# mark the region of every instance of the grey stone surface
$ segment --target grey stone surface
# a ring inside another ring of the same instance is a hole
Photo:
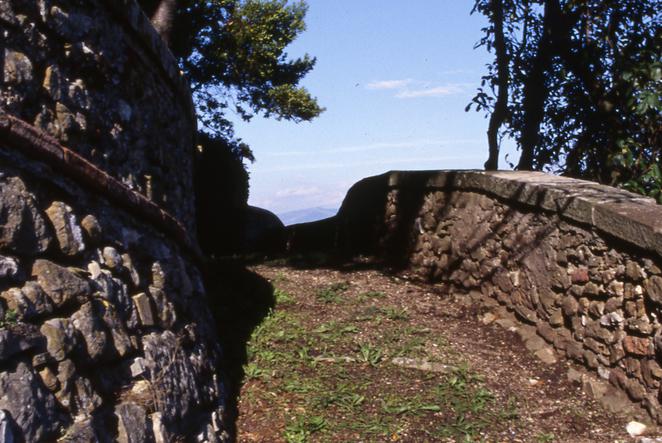
[[[76,312],[72,315],[71,320],[75,328],[80,332],[84,344],[86,354],[92,362],[100,360],[107,353],[110,346],[108,335],[105,329],[105,325],[99,315],[101,302],[96,301],[92,301],[85,304]]]
[[[25,441],[33,442],[40,441],[46,441],[56,438],[59,426],[63,424],[55,406],[55,400],[50,392],[46,390],[32,371],[25,363],[18,363],[14,369],[0,372],[0,409],[7,411],[20,430]]]
[[[89,282],[75,273],[71,269],[60,266],[48,260],[39,259],[34,262],[32,270],[32,275],[36,277],[39,285],[50,298],[55,306],[59,307],[74,299],[91,295],[91,288]]]
[[[85,247],[82,231],[74,213],[71,207],[62,202],[57,201],[52,203],[50,207],[45,211],[53,226],[58,243],[62,252],[67,255],[75,255],[84,251]]]
[[[202,370],[209,370],[193,364],[196,360],[204,364],[205,358],[195,359],[187,358],[183,353],[180,341],[172,332],[166,331],[161,334],[152,333],[143,337],[142,343],[149,372],[154,391],[158,399],[164,406],[162,410],[164,420],[171,420],[188,416],[194,406],[208,401],[209,390],[197,383],[203,380],[198,377]],[[215,386],[207,386],[213,390]]]
[[[141,407],[133,403],[125,403],[118,405],[115,409],[115,414],[118,420],[118,428],[119,434],[117,438],[117,443],[142,443],[147,442],[148,432],[146,411]]]
[[[103,264],[109,268],[114,270],[122,266],[123,261],[121,256],[115,248],[107,246],[102,249]]]
[[[2,256],[0,254],[0,279],[13,279],[18,276],[19,270],[19,263],[17,259],[12,257]]]
[[[47,341],[47,351],[55,360],[60,361],[65,359],[77,345],[77,335],[73,324],[69,319],[63,318],[56,318],[48,320],[42,324],[40,331]]]
[[[73,423],[67,430],[64,436],[63,436],[57,441],[60,443],[97,443],[104,440],[99,438],[92,420],[89,416],[82,415],[75,418]]]
[[[102,241],[103,236],[103,232],[100,224],[98,220],[94,215],[88,214],[81,221],[81,227],[91,243],[96,244]]]
[[[134,0],[40,0],[36,1],[0,0],[0,81],[0,278],[3,283],[0,305],[0,408],[6,410],[7,421],[16,424],[18,441],[107,441],[119,435],[121,441],[171,441],[179,437],[190,440],[207,428],[210,441],[223,431],[211,412],[224,402],[217,371],[220,352],[197,266],[186,245],[156,221],[168,216],[159,207],[173,215],[190,232],[195,232],[195,222],[192,173],[196,122],[190,93],[175,61]],[[151,327],[143,328],[131,296],[141,293],[154,298]],[[129,398],[140,408],[117,408]],[[155,402],[149,383],[153,382],[161,389]],[[129,189],[141,194],[158,206],[136,197]],[[151,331],[159,331],[153,343],[146,339]],[[105,415],[119,410],[120,421]],[[136,201],[149,209],[137,209]],[[142,367],[130,365],[142,360]],[[6,112],[17,119],[2,117]]]
[[[16,435],[13,422],[9,413],[4,410],[0,410],[0,442],[5,443],[14,443],[19,441],[19,439]]]
[[[156,323],[154,312],[153,304],[151,298],[145,293],[140,293],[132,297],[135,306],[137,310],[140,321],[143,326],[154,326]]]
[[[2,327],[0,330],[0,361],[6,361],[15,355],[29,350],[40,349],[45,346],[45,342],[37,327],[33,325],[19,324]]]
[[[43,252],[48,248],[51,238],[46,224],[43,217],[39,211],[33,195],[29,193],[23,181],[17,177],[0,176],[0,251],[9,251],[20,255],[33,256]]]

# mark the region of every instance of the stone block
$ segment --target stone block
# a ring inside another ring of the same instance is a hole
[[[47,391],[39,379],[25,363],[19,362],[15,368],[0,373],[0,410],[4,410],[15,422],[25,440],[30,442],[43,441],[53,441],[57,438],[59,429],[62,424],[61,416],[57,412],[53,395]]]
[[[133,302],[136,308],[140,321],[143,326],[152,326],[156,325],[156,320],[155,318],[153,304],[150,296],[145,293],[140,293],[132,297]]]
[[[76,217],[71,207],[62,202],[54,201],[46,211],[46,213],[54,228],[57,240],[61,250],[65,255],[74,256],[84,251],[85,247],[82,231],[79,225]]]
[[[28,192],[24,182],[20,178],[2,176],[0,180],[0,226],[0,251],[8,251],[23,256],[35,256],[46,251],[52,239],[47,225],[37,206],[34,196]]]
[[[653,345],[650,339],[646,338],[637,337],[628,335],[623,340],[623,346],[626,353],[641,356],[649,356],[654,355]]]
[[[69,269],[55,264],[47,260],[39,259],[34,262],[32,270],[32,275],[36,277],[39,285],[50,298],[53,303],[56,307],[62,306],[79,297],[86,297],[91,295],[91,287],[88,281]]]
[[[148,436],[147,425],[147,417],[144,408],[134,403],[122,403],[115,408],[115,414],[117,418],[118,426],[118,432],[117,443],[142,443],[146,441]]]
[[[41,334],[46,337],[48,353],[57,361],[61,361],[65,359],[77,345],[77,338],[75,329],[72,323],[68,319],[62,318],[57,318],[48,320],[44,322],[40,329]]]

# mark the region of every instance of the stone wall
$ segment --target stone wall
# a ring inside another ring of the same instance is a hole
[[[191,100],[184,80],[180,77],[176,62],[133,0],[34,0],[3,0],[0,4],[0,63],[3,67],[2,87],[0,91],[0,110],[9,113],[42,130],[105,171],[166,209],[189,227],[193,227],[192,173],[193,138],[197,127]]]
[[[215,324],[208,308],[194,233],[195,220],[192,181],[192,162],[195,122],[189,94],[173,59],[133,0],[7,0],[0,2],[0,64],[2,71],[0,94],[0,441],[118,441],[123,442],[224,441],[225,390],[217,369],[221,356]]]
[[[315,244],[322,249],[334,248],[347,254],[371,254],[386,260],[385,265],[407,271],[456,293],[480,292],[504,305],[524,323],[534,326],[538,334],[560,353],[585,366],[610,383],[614,391],[625,392],[630,399],[646,408],[657,421],[662,421],[660,394],[662,343],[662,208],[651,199],[597,184],[536,173],[514,172],[459,172],[394,172],[361,181],[350,190],[337,217],[318,224],[296,226],[290,230],[289,249],[297,251]]]

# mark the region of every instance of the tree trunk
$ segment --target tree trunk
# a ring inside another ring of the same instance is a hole
[[[163,40],[167,43],[169,43],[170,35],[173,27],[177,5],[177,0],[161,0],[156,10],[151,19],[153,25]]]
[[[489,156],[484,166],[486,170],[498,170],[498,160],[500,149],[498,137],[498,133],[507,116],[507,111],[509,80],[509,63],[507,49],[504,34],[504,25],[503,4],[503,0],[492,0],[490,4],[491,14],[491,18],[494,28],[494,41],[497,69],[497,85],[498,89],[497,98],[494,109],[491,115],[487,132],[489,148]]]
[[[552,65],[553,48],[551,38],[552,15],[550,9],[550,1],[546,0],[545,5],[543,23],[543,28],[534,60],[523,88],[523,100],[524,122],[519,142],[522,151],[517,170],[534,170],[535,151],[539,143],[539,133],[544,114],[545,103],[549,93],[546,77]]]
[[[571,39],[573,28],[576,23],[574,18],[563,13],[559,0],[549,0],[552,5],[554,18],[553,23],[553,39],[557,52],[566,68],[580,81],[583,87],[587,103],[585,120],[586,124],[586,130],[595,134],[604,133],[610,145],[614,145],[623,129],[623,125],[616,112],[618,108],[616,101],[611,96],[610,92],[599,76],[600,66],[592,68],[589,63],[590,57],[584,57],[582,46],[574,47]],[[605,146],[596,153],[595,151],[589,178],[605,182],[610,182],[612,169],[609,160],[610,146]],[[619,20],[616,16],[613,20]]]

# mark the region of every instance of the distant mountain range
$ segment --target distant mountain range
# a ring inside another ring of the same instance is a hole
[[[337,209],[317,207],[303,209],[290,211],[278,214],[278,216],[284,225],[289,225],[314,221],[319,220],[333,216],[337,213]]]

